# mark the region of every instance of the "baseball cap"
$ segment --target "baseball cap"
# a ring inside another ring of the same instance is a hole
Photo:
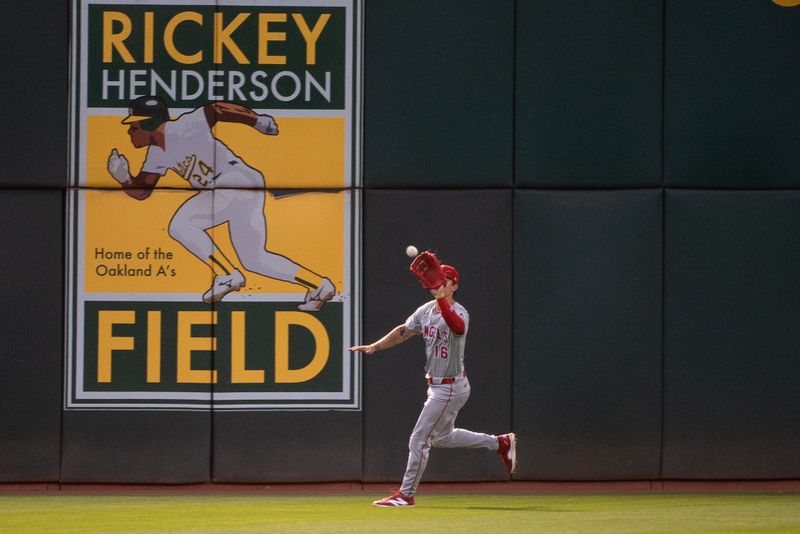
[[[156,122],[165,122],[170,120],[169,111],[165,101],[161,98],[157,96],[145,96],[135,99],[130,103],[128,116],[122,120],[122,124],[129,124],[135,122],[151,119],[156,119]]]
[[[457,270],[452,266],[446,264],[442,264],[441,267],[442,274],[447,278],[453,280],[457,285],[459,282],[459,274]]]

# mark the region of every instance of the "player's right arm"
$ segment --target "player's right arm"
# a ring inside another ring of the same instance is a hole
[[[261,115],[246,107],[240,105],[227,102],[214,102],[204,106],[204,110],[205,116],[210,128],[213,128],[217,122],[228,122],[245,124],[254,128],[265,135],[278,135],[278,126],[273,117],[265,114]]]
[[[124,155],[119,154],[115,147],[109,156],[107,167],[110,174],[121,186],[125,193],[138,200],[143,200],[149,197],[159,180],[161,175],[157,173],[141,172],[135,176],[130,175],[129,163]]]
[[[162,175],[155,173],[141,172],[136,176],[131,176],[131,181],[127,184],[122,184],[123,191],[130,196],[138,200],[145,200],[150,196],[161,176]]]
[[[409,329],[402,323],[393,329],[381,339],[371,344],[355,346],[349,348],[350,352],[359,351],[368,354],[372,354],[380,350],[384,350],[395,346],[406,341],[418,333],[418,332]]]

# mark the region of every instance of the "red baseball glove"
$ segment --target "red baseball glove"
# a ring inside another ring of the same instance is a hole
[[[430,251],[426,251],[421,253],[414,259],[409,268],[411,272],[420,282],[424,288],[429,289],[436,288],[440,286],[444,283],[445,279],[442,273],[440,261],[434,253]]]

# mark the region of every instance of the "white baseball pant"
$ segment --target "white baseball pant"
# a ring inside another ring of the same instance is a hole
[[[225,222],[229,223],[231,242],[242,264],[245,269],[271,278],[292,282],[299,266],[284,256],[266,251],[267,236],[266,221],[264,214],[265,192],[256,190],[232,189],[202,190],[186,201],[175,213],[169,225],[169,235],[183,245],[200,260],[206,262],[208,257],[218,249],[206,231],[210,228]]]
[[[400,491],[407,496],[415,495],[428,461],[430,448],[485,448],[496,451],[499,447],[496,436],[453,427],[458,413],[468,400],[470,393],[470,385],[466,376],[461,376],[453,384],[430,385],[427,393],[428,397],[418,419],[409,441],[409,453],[407,466]]]

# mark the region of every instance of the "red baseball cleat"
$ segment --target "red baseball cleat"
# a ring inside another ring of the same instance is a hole
[[[414,496],[409,497],[397,490],[391,495],[382,499],[374,501],[372,505],[379,507],[415,507]]]
[[[516,468],[516,437],[514,433],[509,433],[497,436],[498,444],[498,448],[497,452],[504,463],[510,475],[513,474]]]

